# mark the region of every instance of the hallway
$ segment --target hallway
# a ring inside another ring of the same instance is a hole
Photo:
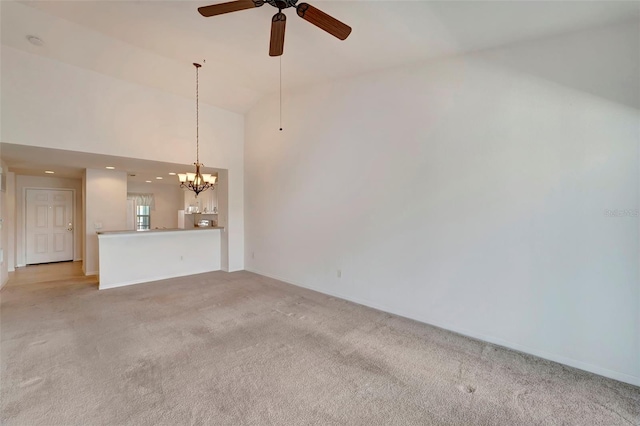
[[[9,293],[9,288],[16,286],[21,286],[29,284],[34,284],[33,290],[41,288],[58,288],[62,286],[76,285],[77,284],[90,285],[97,289],[98,280],[98,276],[84,276],[82,269],[82,262],[61,262],[57,263],[53,263],[34,265],[18,268],[13,272],[9,273],[9,280],[7,284],[7,289],[2,291],[5,297],[5,292]]]

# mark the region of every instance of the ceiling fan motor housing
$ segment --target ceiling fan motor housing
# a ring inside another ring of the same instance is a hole
[[[267,3],[280,10],[295,6],[298,0],[266,0]],[[253,1],[256,2],[256,0]]]

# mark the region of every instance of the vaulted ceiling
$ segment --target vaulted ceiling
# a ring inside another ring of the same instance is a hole
[[[238,112],[245,112],[262,96],[277,89],[280,59],[267,56],[271,17],[277,10],[267,4],[260,8],[205,19],[196,12],[197,7],[220,1],[135,1],[0,1],[2,44],[122,79],[191,97],[194,91],[193,61],[206,61],[201,73],[201,98],[204,102]],[[282,67],[284,88],[291,88],[385,68],[424,61],[432,58],[499,46],[578,30],[639,17],[639,2],[603,1],[309,1],[314,5],[350,25],[354,31],[346,41],[340,41],[297,17],[292,9],[284,11],[289,16]],[[39,48],[26,41],[27,34],[38,36],[46,43]]]

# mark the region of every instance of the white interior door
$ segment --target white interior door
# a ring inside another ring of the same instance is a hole
[[[68,190],[27,189],[25,206],[26,212],[26,264],[33,264],[73,260],[73,243],[74,239],[73,220],[73,191]]]

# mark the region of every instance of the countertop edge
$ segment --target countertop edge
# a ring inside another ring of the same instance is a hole
[[[218,227],[206,227],[186,229],[156,229],[140,231],[125,230],[115,231],[97,231],[96,233],[99,237],[110,236],[139,235],[155,235],[169,233],[176,233],[185,232],[200,231],[198,232],[224,229],[224,227]]]

